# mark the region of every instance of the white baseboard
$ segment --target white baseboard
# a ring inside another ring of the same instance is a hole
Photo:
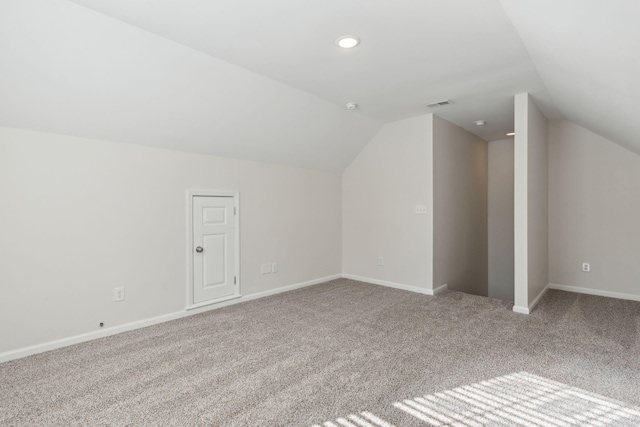
[[[640,301],[640,295],[621,293],[589,288],[549,283],[528,307],[514,306],[513,311],[518,313],[529,314],[542,298],[549,289],[598,296],[614,298],[635,301]]]
[[[442,292],[448,290],[448,284],[444,284],[438,287],[433,290],[433,295],[437,295]]]
[[[0,354],[0,363],[80,343],[158,324],[232,305],[313,285],[340,278],[343,276],[338,274],[329,276],[265,291],[251,294],[207,305],[195,307],[190,307],[182,311],[171,313],[99,330],[31,346],[5,352]]]
[[[550,286],[551,285],[547,284],[533,301],[533,302],[529,304],[529,312],[531,312],[540,301],[546,293],[550,287]]]
[[[441,286],[433,290],[414,286],[370,278],[348,274],[342,274],[343,278],[349,279],[372,284],[398,289],[405,290],[426,295],[432,296],[445,290],[448,288],[447,284]]]
[[[640,295],[614,292],[590,288],[586,288],[566,285],[556,284],[551,283],[547,286],[551,289],[584,294],[614,298],[628,300],[636,301],[640,301]]]
[[[518,306],[514,305],[513,310],[514,312],[522,314],[530,314],[530,311],[528,307]]]
[[[551,284],[547,284],[543,289],[529,305],[528,307],[518,306],[514,305],[513,310],[515,312],[522,314],[530,314],[546,293],[550,287]]]
[[[242,298],[240,302],[248,301],[265,297],[281,293],[314,285],[327,282],[333,280],[341,278],[343,276],[340,274],[333,275],[320,278],[285,286],[270,290],[251,294],[246,296]]]

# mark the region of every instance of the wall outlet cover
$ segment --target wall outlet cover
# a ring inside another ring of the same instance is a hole
[[[114,300],[115,302],[124,301],[125,299],[125,288],[123,287],[118,287],[114,288]]]

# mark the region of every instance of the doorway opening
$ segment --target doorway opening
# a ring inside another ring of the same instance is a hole
[[[514,302],[514,182],[514,137],[508,137],[504,139],[488,142],[488,296]]]

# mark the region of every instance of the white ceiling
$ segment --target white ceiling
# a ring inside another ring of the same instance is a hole
[[[515,26],[557,108],[562,116],[639,154],[640,148],[640,0],[537,0],[533,1],[503,0],[505,10]]]
[[[639,16],[640,1],[618,0],[324,0],[320,2],[284,0],[3,0],[0,11],[0,125],[28,128],[328,170],[342,170],[385,122],[432,112],[489,140],[501,139],[513,127],[513,94],[530,92],[547,117],[565,117],[640,153],[640,131],[633,104],[640,94],[637,27],[633,18]],[[352,50],[338,49],[333,40],[344,34],[358,34],[363,44]],[[449,98],[455,104],[430,111],[425,104]],[[343,107],[349,101],[359,102],[359,110],[349,111]],[[481,129],[473,124],[476,119],[488,120]]]
[[[65,0],[1,0],[0,5],[0,126],[14,127],[123,142],[301,167],[339,171],[345,168],[382,126],[378,121],[284,84],[108,17]]]

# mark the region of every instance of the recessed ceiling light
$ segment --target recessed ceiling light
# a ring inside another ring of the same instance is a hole
[[[336,44],[340,47],[343,48],[348,49],[356,47],[360,43],[360,39],[358,37],[351,35],[347,35],[340,37],[336,40]]]
[[[476,126],[484,126],[486,124],[486,120],[479,120],[475,121]]]
[[[511,133],[507,133],[506,136],[515,136],[515,132],[509,132]]]
[[[352,110],[356,109],[358,106],[358,104],[354,102],[348,102],[350,103],[346,103],[345,106],[347,109]]]

